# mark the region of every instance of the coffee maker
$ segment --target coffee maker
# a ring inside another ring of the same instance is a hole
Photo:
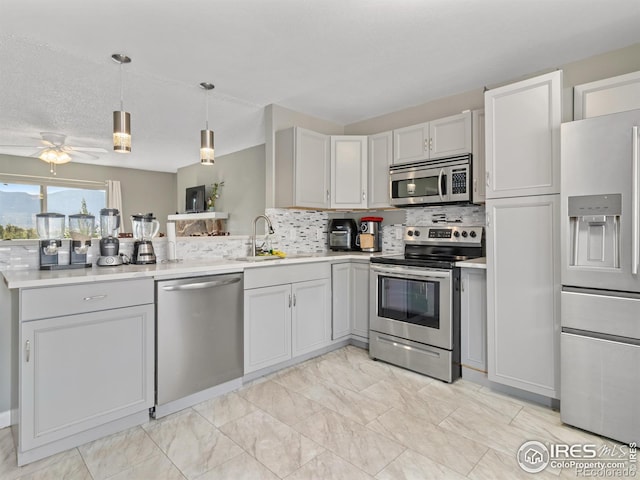
[[[63,214],[48,212],[36,214],[36,225],[37,233],[40,239],[39,246],[40,270],[52,270],[62,268],[68,268],[68,265],[59,265],[59,258],[58,254],[62,244],[62,240],[64,232],[65,218]]]
[[[118,230],[120,226],[120,215],[118,209],[105,208],[100,210],[100,229],[101,233],[100,248],[100,256],[96,263],[99,266],[115,266],[122,265],[123,261],[119,253],[119,249]]]
[[[368,252],[380,252],[382,249],[382,240],[381,223],[383,219],[382,217],[375,217],[362,217],[360,220],[360,233],[358,236],[358,244],[360,247],[361,251]]]
[[[91,239],[95,226],[95,216],[86,214],[74,214],[69,216],[69,231],[71,239],[70,244],[70,264],[71,268],[91,268],[91,262],[87,263],[87,254],[91,246]]]
[[[159,229],[159,223],[155,218],[151,212],[146,214],[135,214],[130,217],[132,223],[133,235],[135,240],[134,245],[134,249],[132,263],[137,264],[156,264],[156,258],[153,247],[152,240],[157,234]]]

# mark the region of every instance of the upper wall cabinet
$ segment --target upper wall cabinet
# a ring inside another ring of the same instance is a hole
[[[389,189],[389,167],[392,163],[393,155],[393,132],[389,131],[369,136],[368,143],[368,159],[369,163],[368,168],[369,177],[368,190],[368,208],[386,208],[390,207],[389,200],[390,196]]]
[[[367,136],[346,135],[344,136],[331,136],[331,208],[367,208],[368,194],[368,175]]]
[[[487,91],[485,95],[486,131],[486,180],[487,186],[486,199],[559,193],[560,185],[560,140],[562,71],[556,71],[551,73]]]
[[[472,144],[472,177],[473,203],[484,203],[486,198],[485,165],[485,115],[484,110],[474,110],[472,113],[472,125],[473,129]]]
[[[579,120],[597,116],[621,112],[640,108],[640,71],[575,86],[574,91],[574,120]]]
[[[394,164],[463,154],[471,152],[472,147],[471,112],[465,112],[460,114],[394,130],[394,151],[393,160]]]
[[[294,206],[312,208],[328,208],[330,199],[330,171],[329,136],[297,127],[293,127],[276,132],[275,153],[275,207],[285,208]]]

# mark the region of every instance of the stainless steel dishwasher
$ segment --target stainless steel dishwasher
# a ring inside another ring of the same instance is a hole
[[[240,383],[243,372],[243,273],[235,273],[209,276],[156,281],[156,403],[152,414],[157,418],[197,403],[215,394],[212,388],[235,379]]]

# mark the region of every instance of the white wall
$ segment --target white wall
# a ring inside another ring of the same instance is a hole
[[[213,183],[226,182],[219,192],[221,197],[216,201],[215,211],[228,212],[227,229],[231,235],[245,235],[251,233],[251,222],[255,216],[265,213],[265,145],[259,145],[244,150],[216,158],[214,166],[204,166],[199,163],[178,169],[177,178],[177,203],[179,212],[185,212],[185,188],[201,185],[206,185],[207,196]],[[164,225],[166,217],[160,221]]]

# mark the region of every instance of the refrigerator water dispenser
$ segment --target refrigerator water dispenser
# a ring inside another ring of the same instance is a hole
[[[574,267],[603,268],[620,268],[620,222],[622,199],[620,194],[610,194],[608,195],[593,195],[568,197],[568,208],[570,240],[569,266]]]

